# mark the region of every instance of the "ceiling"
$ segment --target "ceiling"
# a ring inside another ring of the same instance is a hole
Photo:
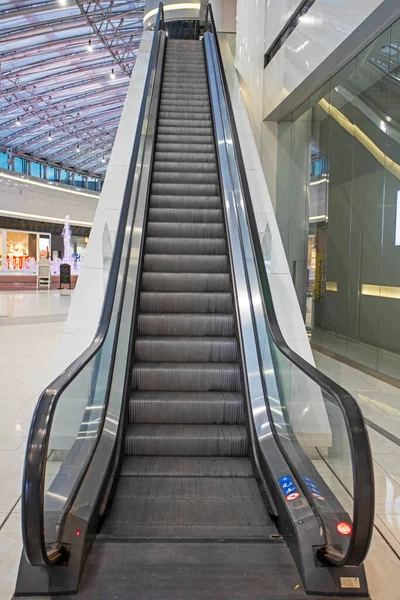
[[[49,163],[99,176],[104,174],[113,144],[130,78],[142,35],[145,2],[131,2],[123,0],[95,1],[71,0],[2,0],[0,6],[0,150],[9,148],[20,157],[26,155]]]

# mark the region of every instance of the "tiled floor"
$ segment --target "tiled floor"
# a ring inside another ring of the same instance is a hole
[[[0,600],[8,600],[12,596],[21,552],[20,509],[21,480],[26,440],[33,411],[40,393],[49,381],[47,373],[49,365],[61,337],[70,302],[70,295],[62,295],[57,291],[0,292],[0,346],[2,350],[2,358],[0,362],[0,379],[1,383],[0,404]]]
[[[374,534],[370,552],[366,562],[367,574],[372,600],[400,599],[400,446],[368,425],[374,463],[375,483],[375,509],[376,513]],[[318,352],[314,352],[317,367],[327,375],[347,389],[357,400],[366,419],[398,439],[400,444],[400,390],[382,381],[357,370]],[[339,480],[341,480],[347,489],[352,489],[342,464],[335,465],[332,460],[330,466],[337,475],[330,475],[329,484],[345,508],[351,508],[352,504],[351,498]],[[314,462],[326,480],[329,475],[325,476],[326,465],[319,461]]]
[[[33,410],[40,392],[48,382],[47,370],[61,336],[70,301],[70,296],[60,296],[59,291],[45,292],[3,292],[0,296],[0,346],[3,350],[0,365],[1,396],[0,402],[0,600],[8,600],[12,597],[21,549],[20,518],[20,499],[21,478],[26,439]],[[400,595],[400,446],[373,429],[369,427],[374,459],[376,486],[376,517],[373,541],[366,565],[372,600],[396,600]],[[366,418],[394,436],[400,439],[400,390],[324,355],[316,352],[315,356],[317,365],[321,370],[348,389],[358,400]],[[351,506],[351,498],[346,490],[351,488],[347,473],[341,470],[341,464],[331,464],[338,477],[325,471],[327,466],[316,460],[317,467],[322,471],[344,506]]]

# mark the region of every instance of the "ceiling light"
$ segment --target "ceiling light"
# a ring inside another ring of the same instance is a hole
[[[102,163],[105,163],[105,156],[103,156],[101,160]]]
[[[52,136],[50,131],[48,134],[47,140],[48,138],[48,141],[52,141]]]
[[[113,67],[111,70],[110,77],[110,79],[115,79],[115,72]]]
[[[92,42],[91,39],[89,39],[87,47],[87,51],[90,52],[94,51],[93,50]]]
[[[76,150],[79,154],[80,150],[80,147],[79,142],[76,146]]]
[[[17,116],[16,120],[16,124],[17,126],[21,126],[21,121],[19,116]]]
[[[63,6],[67,5],[66,4],[66,0],[59,0],[59,3]]]

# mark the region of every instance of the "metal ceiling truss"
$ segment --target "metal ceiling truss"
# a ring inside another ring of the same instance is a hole
[[[67,0],[65,6],[61,6],[58,0],[5,0],[0,9],[0,147],[10,148],[15,155],[100,177],[104,174],[113,144],[131,74],[134,67],[143,29],[144,2],[133,2],[122,0]],[[112,68],[115,78],[110,78]],[[92,51],[88,51],[89,39]]]

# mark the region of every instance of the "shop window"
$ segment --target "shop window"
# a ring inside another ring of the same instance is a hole
[[[9,270],[29,270],[30,266],[37,260],[37,234],[17,231],[6,231],[6,268]]]

